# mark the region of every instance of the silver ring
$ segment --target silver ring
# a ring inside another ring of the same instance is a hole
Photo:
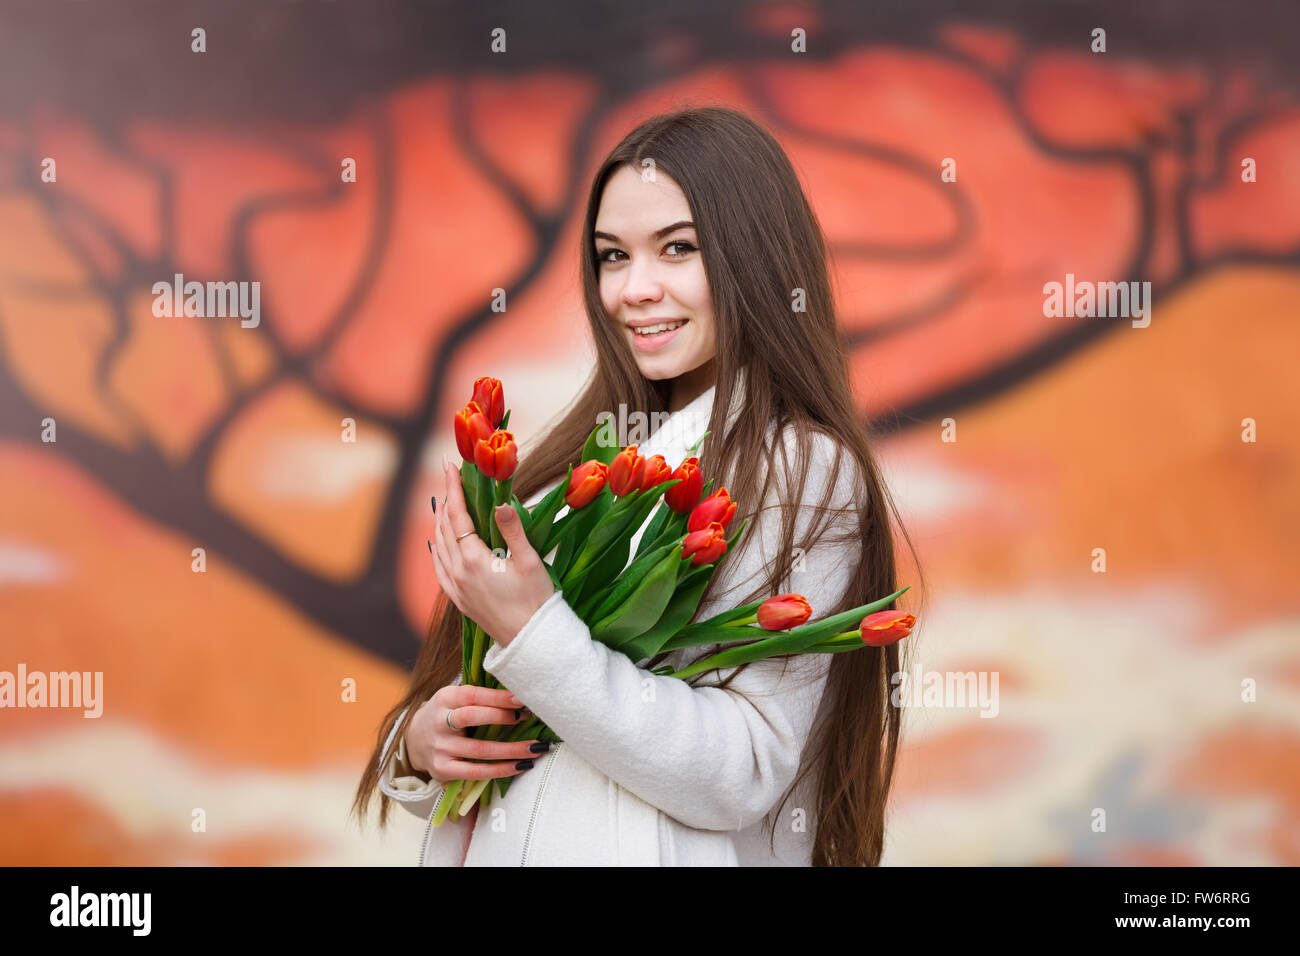
[[[458,542],[462,539],[468,536],[475,534],[475,530],[470,530],[458,536],[455,540]]]
[[[459,731],[460,728],[455,727],[451,722],[450,717],[453,709],[449,709],[446,713],[446,718],[447,726],[454,731]]]

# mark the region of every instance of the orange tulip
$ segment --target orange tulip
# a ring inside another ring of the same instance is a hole
[[[698,531],[712,522],[719,522],[725,529],[734,516],[737,506],[731,500],[725,486],[714,492],[702,501],[691,511],[687,526],[688,531]]]
[[[665,501],[670,509],[679,515],[689,513],[699,502],[703,489],[703,478],[698,466],[698,458],[693,456],[686,460],[673,471],[670,479],[682,479],[680,483],[669,489],[664,495]]]
[[[637,445],[630,445],[618,454],[609,465],[608,479],[611,492],[616,496],[621,497],[639,491],[644,477],[645,459],[637,454]]]
[[[502,383],[494,378],[485,376],[475,380],[472,401],[477,404],[489,421],[493,429],[498,428],[505,414],[505,410]]]
[[[456,413],[454,419],[454,435],[460,455],[465,461],[475,462],[475,447],[478,441],[486,439],[492,434],[494,427],[477,403],[471,400],[462,411]]]
[[[871,646],[886,646],[908,636],[915,623],[915,617],[910,613],[894,610],[883,610],[865,617],[859,626],[860,634],[864,643]]]
[[[565,502],[572,511],[585,507],[601,492],[608,480],[608,466],[599,460],[593,459],[582,463],[573,470],[565,497]]]
[[[517,464],[517,447],[511,432],[496,430],[487,439],[478,441],[475,447],[475,463],[484,474],[498,481],[505,481],[513,475]]]
[[[804,596],[796,593],[789,593],[771,597],[757,608],[757,621],[761,628],[768,630],[785,630],[802,625],[810,618],[812,611],[810,604]]]
[[[657,454],[645,460],[645,467],[641,490],[646,490],[672,479],[672,472],[662,454]]]
[[[726,551],[726,537],[722,524],[713,521],[706,527],[685,536],[681,550],[683,558],[691,557],[691,565],[696,566],[711,563],[719,559]]]

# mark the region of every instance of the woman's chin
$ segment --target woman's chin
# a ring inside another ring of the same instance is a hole
[[[663,381],[678,378],[682,373],[681,363],[649,362],[641,362],[638,366],[644,378],[654,381]]]

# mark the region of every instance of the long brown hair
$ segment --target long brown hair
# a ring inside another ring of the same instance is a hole
[[[743,113],[724,107],[700,107],[655,116],[640,125],[612,150],[594,178],[588,200],[580,250],[583,298],[598,358],[591,381],[547,433],[522,455],[512,487],[522,502],[565,477],[601,413],[616,410],[620,403],[656,422],[667,407],[670,382],[646,380],[601,302],[593,232],[603,190],[611,174],[622,166],[665,173],[680,186],[691,209],[712,297],[717,340],[716,390],[706,439],[698,451],[702,471],[739,504],[734,523],[753,516],[777,480],[795,503],[802,499],[814,431],[830,437],[855,468],[859,557],[843,602],[835,608],[816,608],[818,618],[860,606],[897,591],[891,514],[917,557],[877,468],[865,424],[851,392],[846,349],[836,321],[823,234],[786,154],[766,130]],[[786,800],[806,773],[819,773],[812,865],[877,865],[883,853],[886,807],[897,752],[901,714],[890,702],[890,677],[900,670],[899,644],[832,655],[821,714]],[[400,735],[417,707],[455,679],[461,668],[460,613],[441,596],[406,694],[386,715],[356,794],[353,812],[363,815],[378,785],[382,744],[405,710]],[[796,508],[782,506],[780,556],[767,579],[732,607],[783,592],[797,555],[808,551],[823,534],[824,520],[794,541]],[[792,429],[797,438],[796,461],[787,462],[782,440],[767,441],[773,422],[778,437]],[[833,480],[815,513],[828,517]],[[721,581],[718,574],[700,602],[705,607]],[[381,801],[380,826],[386,823],[390,800]],[[745,401],[732,404],[742,384]],[[741,667],[718,686],[728,686]],[[791,308],[800,296],[804,311]]]

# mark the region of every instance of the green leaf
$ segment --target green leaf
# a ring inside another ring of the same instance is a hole
[[[643,554],[653,546],[661,533],[670,516],[674,514],[665,501],[660,503],[638,544],[636,555]]]
[[[613,496],[606,486],[596,498],[585,507],[569,514],[556,526],[559,530],[558,551],[553,564],[563,579],[576,556],[577,550],[612,502]],[[547,552],[557,544],[551,540],[546,546]]]
[[[549,553],[550,548],[545,551],[541,550],[549,536],[556,514],[564,505],[564,497],[567,492],[573,469],[571,465],[565,479],[558,484],[545,496],[538,503],[524,519],[525,532],[534,548],[543,558]]]
[[[681,481],[677,479],[652,488],[619,498],[592,530],[572,567],[565,575],[571,579],[574,574],[582,574],[588,566],[597,560],[619,540],[626,542],[645,521],[650,511],[655,505],[662,490]],[[627,546],[622,549],[625,566],[627,555]]]
[[[623,605],[591,628],[593,638],[615,649],[621,644],[647,632],[660,618],[675,593],[680,561],[677,555],[671,551],[639,582]]]
[[[721,625],[740,618],[753,615],[767,598],[738,608],[722,612],[707,620],[699,622],[691,627],[704,627]]]
[[[619,645],[617,649],[635,662],[652,657],[663,649],[664,642],[680,629],[696,612],[703,594],[711,579],[712,574],[703,574],[697,580],[677,589],[661,617],[648,631],[628,642]],[[690,576],[682,580],[689,582]]]
[[[507,409],[504,414],[501,422],[497,427],[498,430],[508,430],[508,424],[512,409]]]
[[[598,423],[589,435],[584,445],[581,457],[582,462],[595,459],[609,465],[622,449],[618,444],[615,418],[611,415],[602,422]]]
[[[475,525],[476,530],[480,530],[479,519],[478,490],[478,482],[479,472],[476,466],[472,462],[464,461],[459,472],[461,480],[463,494],[468,512]]]
[[[512,494],[509,503],[519,518],[523,526],[527,527],[529,516],[527,511],[519,500],[518,497]],[[532,543],[530,538],[530,545]]]
[[[586,598],[584,609],[576,612],[585,621],[600,621],[623,603],[646,574],[668,554],[670,550],[680,546],[675,542],[670,542],[639,557],[624,569],[611,590],[593,608],[593,604],[599,596],[594,593]]]
[[[618,575],[627,565],[630,541],[625,537],[612,543],[601,556],[574,580],[575,573],[571,570],[567,578],[568,584],[563,588],[572,605],[579,606],[588,596],[601,593]]]
[[[688,447],[689,456],[687,457],[695,456],[699,447],[711,432],[711,430],[706,430],[695,443]]]
[[[668,541],[681,541],[685,532],[688,519],[688,515],[678,515],[669,509],[670,515],[664,522],[662,527],[654,539],[648,541],[648,534],[641,539],[638,546],[638,553],[644,553],[653,550]]]
[[[491,546],[490,542],[492,532],[491,513],[494,490],[494,481],[475,466],[471,464],[467,466],[472,469],[471,478],[475,485],[475,499],[476,503],[475,524],[480,537]]]
[[[706,627],[698,625],[691,625],[680,630],[665,642],[661,650],[672,650],[709,644],[726,644],[766,639],[774,633],[755,626],[746,625],[734,627]]]

